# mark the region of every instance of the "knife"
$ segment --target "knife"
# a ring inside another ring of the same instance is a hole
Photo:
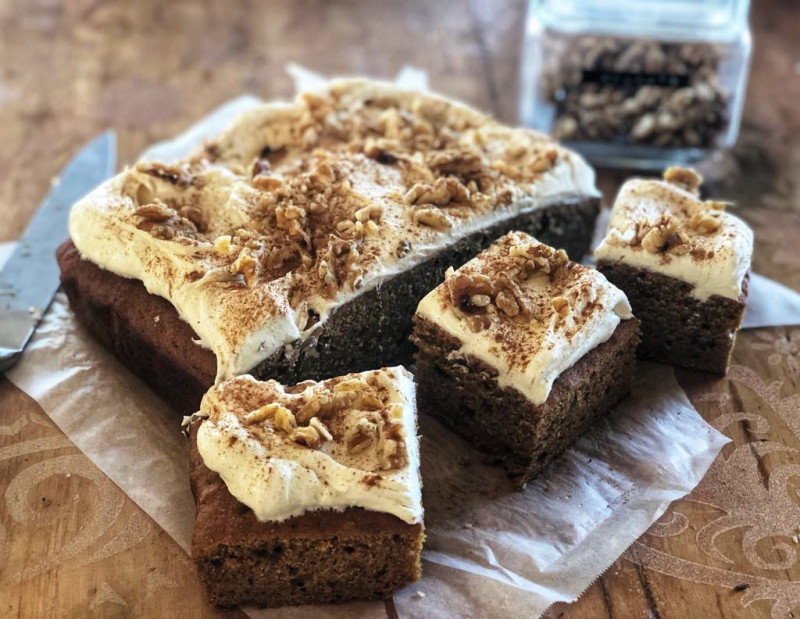
[[[0,373],[4,373],[16,363],[59,287],[60,276],[55,254],[57,247],[68,237],[68,219],[72,204],[113,175],[116,165],[116,139],[113,131],[107,131],[88,143],[64,168],[53,187],[41,204],[0,273]]]

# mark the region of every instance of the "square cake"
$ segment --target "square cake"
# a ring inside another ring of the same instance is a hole
[[[414,351],[408,339],[415,305],[437,282],[446,265],[463,263],[510,229],[525,230],[578,256],[588,249],[599,202],[593,171],[580,157],[534,131],[507,127],[468,107],[441,97],[368,80],[340,80],[315,93],[304,93],[291,103],[269,103],[249,111],[187,159],[172,163],[140,162],[102,185],[72,208],[69,241],[58,251],[63,283],[76,316],[133,371],[185,412],[197,410],[202,395],[215,381],[246,373],[290,384],[410,361]]]
[[[247,375],[216,384],[203,398],[201,410],[191,419],[191,479],[197,510],[191,554],[211,602],[218,606],[253,605],[271,607],[293,604],[317,604],[390,597],[393,592],[420,578],[420,553],[424,537],[414,383],[410,374],[400,366],[285,387],[274,381],[260,382]]]
[[[444,282],[422,299],[415,314],[412,340],[418,348],[416,377],[420,410],[431,415],[500,462],[521,488],[586,430],[597,417],[606,413],[629,392],[640,331],[624,293],[598,272],[569,261],[565,252],[542,244],[523,232],[512,232],[457,270],[448,270]]]
[[[736,334],[741,325],[745,308],[753,246],[753,232],[743,221],[726,211],[724,202],[700,199],[698,192],[703,179],[691,169],[671,168],[663,174],[663,180],[636,179],[625,182],[614,204],[607,234],[596,251],[597,267],[611,282],[625,291],[635,314],[642,324],[642,342],[638,351],[641,358],[721,375],[727,372]]]

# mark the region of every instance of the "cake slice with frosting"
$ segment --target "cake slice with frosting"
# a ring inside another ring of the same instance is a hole
[[[598,272],[569,261],[565,252],[542,244],[523,232],[511,232],[456,271],[448,270],[444,282],[426,296],[418,305],[412,341],[418,346],[416,379],[421,410],[434,416],[504,465],[520,487],[525,485],[601,415],[607,412],[628,393],[639,336],[638,322],[633,316],[625,294]]]
[[[596,251],[597,267],[608,279],[626,292],[635,313],[642,323],[642,342],[638,352],[640,357],[678,366],[720,374],[726,374],[736,334],[741,325],[745,308],[753,246],[753,232],[742,220],[726,211],[726,203],[712,200],[703,200],[698,196],[702,179],[693,169],[671,168],[664,173],[663,180],[633,179],[624,184],[615,201],[607,234]]]
[[[191,425],[192,446],[191,479],[198,510],[191,552],[211,603],[225,607],[250,604],[271,607],[292,604],[327,603],[386,597],[420,577],[420,552],[424,536],[414,382],[410,374],[399,366],[286,387],[274,381],[260,382],[247,375],[219,383],[207,393]]]

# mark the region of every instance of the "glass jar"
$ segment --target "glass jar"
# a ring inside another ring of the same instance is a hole
[[[526,26],[521,79],[520,116],[523,124],[552,135],[597,165],[657,169],[673,163],[692,163],[735,143],[741,118],[751,51],[751,37],[748,22],[749,0],[530,0]]]

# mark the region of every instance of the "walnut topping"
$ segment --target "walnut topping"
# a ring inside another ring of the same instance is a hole
[[[478,150],[453,149],[435,152],[428,158],[428,163],[429,167],[443,174],[453,174],[461,176],[467,176],[476,174],[482,170],[485,164],[484,158]]]
[[[420,224],[426,226],[436,229],[442,229],[450,227],[450,223],[446,215],[441,210],[433,208],[423,208],[414,212],[415,221]]]
[[[288,434],[290,434],[297,426],[297,421],[295,415],[288,409],[282,406],[281,406],[275,410],[274,419],[274,426]]]
[[[692,193],[697,193],[703,181],[702,176],[693,169],[677,167],[673,166],[668,168],[663,175],[664,180],[681,187]]]
[[[347,443],[348,453],[353,454],[361,453],[372,447],[378,441],[378,424],[367,417],[358,420],[353,433]]]
[[[278,411],[281,410],[286,411],[282,415],[286,414],[291,415],[291,411],[290,411],[280,404],[276,403],[271,403],[260,407],[260,408],[245,415],[244,421],[248,423],[254,423],[268,419],[273,419]]]
[[[355,217],[358,222],[366,222],[370,220],[379,220],[383,212],[383,207],[379,204],[372,204],[355,211]]]
[[[231,272],[235,275],[242,275],[247,286],[251,287],[256,283],[257,277],[257,271],[258,267],[257,263],[251,255],[246,251],[242,251],[238,257],[231,266]]]
[[[254,188],[266,192],[274,192],[284,188],[284,182],[280,179],[274,176],[259,175],[254,177],[252,183]]]
[[[360,378],[351,378],[337,383],[333,388],[333,393],[343,392],[362,391],[369,390],[370,388],[367,382]]]
[[[226,256],[230,254],[231,250],[231,243],[232,237],[229,235],[223,235],[216,238],[214,242],[214,247],[215,251],[221,255]]]
[[[487,295],[483,294],[476,294],[471,297],[470,301],[474,306],[479,307],[485,307],[491,303],[491,297]]]
[[[292,440],[313,449],[318,449],[323,442],[333,440],[333,436],[323,422],[316,417],[312,417],[307,426],[299,426],[292,430],[289,435]]]
[[[558,157],[558,151],[554,148],[550,148],[540,155],[532,159],[528,169],[535,173],[542,173],[550,170],[554,165]]]
[[[514,246],[509,251],[509,255],[513,258],[523,267],[522,274],[527,277],[538,271],[548,274],[555,274],[569,262],[569,258],[563,249],[556,250],[546,245],[539,243],[533,243],[531,244]]]
[[[557,316],[561,319],[565,319],[569,315],[571,310],[570,303],[568,299],[564,297],[555,297],[552,302],[552,306],[555,311]]]
[[[513,317],[517,316],[520,312],[520,307],[513,295],[506,291],[500,291],[495,298],[495,302],[498,308],[508,316]]]
[[[411,204],[432,204],[438,206],[445,206],[451,203],[464,203],[469,201],[470,193],[468,189],[457,179],[453,177],[440,177],[435,181],[433,185],[421,183],[414,185],[405,195],[405,199]]]
[[[155,199],[152,203],[139,207],[134,211],[134,215],[153,221],[162,222],[167,220],[176,215],[175,211],[169,207],[159,199]]]
[[[332,435],[326,426],[316,417],[312,417],[309,423],[309,425],[317,430],[323,439],[329,441],[333,439]]]
[[[303,426],[296,428],[289,433],[290,438],[295,442],[302,444],[312,449],[317,449],[322,443],[320,434],[316,428],[309,426]]]
[[[665,215],[648,230],[644,234],[641,239],[641,245],[644,250],[650,253],[657,253],[665,251],[668,241],[675,232],[677,228],[677,224],[673,218]]]
[[[720,220],[715,216],[718,211],[714,211],[710,212],[700,212],[693,215],[688,224],[689,228],[700,234],[709,234],[717,231],[721,225]]]

